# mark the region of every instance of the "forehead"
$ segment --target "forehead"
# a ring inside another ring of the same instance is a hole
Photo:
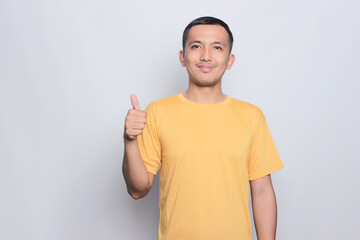
[[[187,40],[187,42],[195,41],[208,42],[221,42],[227,45],[229,37],[227,32],[223,26],[219,25],[196,25],[191,28],[190,28]]]

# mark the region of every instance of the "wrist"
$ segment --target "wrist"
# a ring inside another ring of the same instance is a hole
[[[136,141],[137,140],[137,136],[134,138],[129,137],[124,131],[123,137],[124,139],[125,144],[126,143],[132,143]]]

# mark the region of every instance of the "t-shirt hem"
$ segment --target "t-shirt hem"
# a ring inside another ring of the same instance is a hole
[[[279,166],[275,167],[276,168],[269,169],[260,173],[261,174],[257,174],[249,177],[249,181],[255,180],[265,176],[269,174],[279,170],[285,167],[282,165]]]

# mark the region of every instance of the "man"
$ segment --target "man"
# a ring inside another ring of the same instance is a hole
[[[160,218],[158,233],[158,240],[251,240],[251,223],[248,204],[250,183],[255,224],[258,240],[275,239],[277,215],[275,195],[269,174],[283,167],[264,116],[259,108],[253,105],[226,95],[221,91],[221,80],[225,70],[230,70],[235,58],[231,52],[233,37],[228,25],[221,20],[211,17],[203,17],[194,20],[186,28],[183,35],[183,49],[179,54],[180,62],[187,70],[189,77],[188,89],[182,93],[155,101],[149,104],[145,111],[140,110],[139,103],[135,95],[131,95],[132,107],[126,116],[124,133],[125,151],[123,165],[123,172],[129,194],[136,199],[144,197],[150,190],[155,176],[160,168],[160,196],[159,200]]]

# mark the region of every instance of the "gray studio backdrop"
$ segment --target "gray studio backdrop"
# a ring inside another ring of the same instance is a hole
[[[234,52],[236,60],[232,70],[227,72],[223,80],[223,91],[232,97],[253,103],[263,110],[285,167],[272,175],[278,202],[278,223],[277,240],[328,239],[360,239],[359,224],[359,179],[357,175],[360,167],[359,125],[360,35],[359,1],[203,1],[115,1],[111,0],[19,1],[0,0],[0,240],[79,240],[155,240],[158,228],[158,175],[148,197],[134,201],[127,193],[122,173],[123,142],[122,137],[125,116],[130,106],[130,94],[136,93],[143,109],[153,100],[179,93],[187,88],[187,74],[178,61],[182,32],[187,23],[198,16],[213,15],[227,21],[235,35]]]

